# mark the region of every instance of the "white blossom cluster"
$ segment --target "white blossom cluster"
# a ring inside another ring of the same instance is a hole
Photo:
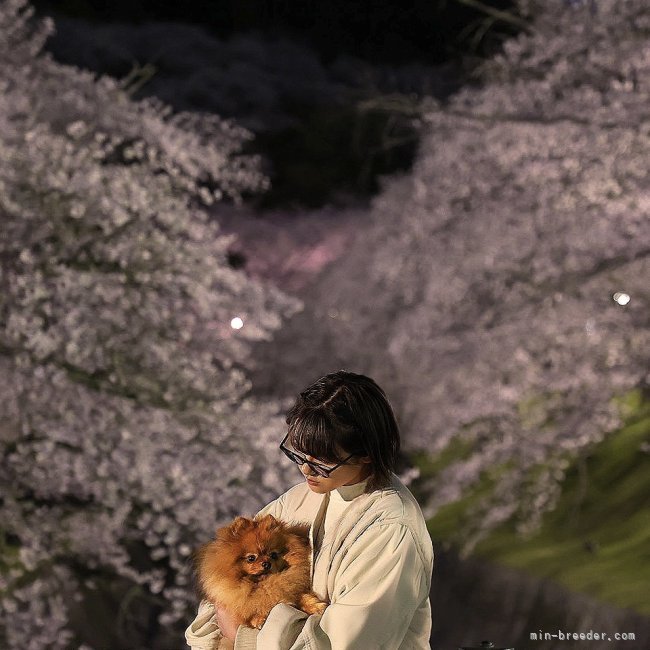
[[[289,485],[276,448],[284,428],[278,404],[256,402],[249,396],[250,345],[267,337],[302,305],[277,290],[255,283],[227,264],[228,239],[207,216],[203,206],[221,199],[241,200],[241,193],[266,186],[256,159],[237,154],[248,133],[214,116],[178,114],[151,100],[135,103],[116,81],[56,63],[40,52],[52,25],[47,20],[35,24],[27,0],[7,0],[0,5],[0,321],[0,503],[0,646],[8,648],[68,648],[81,643],[70,620],[93,616],[80,594],[83,588],[98,589],[112,576],[139,587],[158,607],[160,628],[177,631],[195,611],[196,602],[191,583],[191,551],[212,536],[215,526],[237,513],[252,513]],[[239,317],[244,326],[235,331],[230,323]]]
[[[351,276],[349,265],[332,269],[322,310],[342,314],[335,326],[340,355],[369,351],[361,363],[387,386],[398,405],[409,446],[438,452],[457,436],[466,441],[468,453],[432,480],[425,512],[430,516],[487,477],[495,486],[475,510],[477,530],[458,531],[469,548],[499,522],[516,515],[522,532],[534,529],[544,511],[552,507],[569,460],[614,429],[621,421],[612,396],[650,382],[650,111],[650,5],[642,0],[569,4],[559,1],[521,4],[531,12],[531,29],[505,44],[504,52],[485,65],[483,85],[464,88],[447,105],[425,104],[425,132],[413,173],[388,182],[371,210],[372,228],[354,244],[349,259],[363,260],[364,278]]]

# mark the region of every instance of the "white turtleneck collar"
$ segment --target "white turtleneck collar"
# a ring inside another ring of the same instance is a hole
[[[344,485],[337,488],[330,493],[330,498],[338,499],[339,498],[343,501],[348,502],[364,493],[369,479],[367,477],[365,480],[351,485]]]

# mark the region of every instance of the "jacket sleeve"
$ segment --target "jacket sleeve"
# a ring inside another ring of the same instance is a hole
[[[254,517],[264,516],[270,514],[279,519],[281,519],[284,508],[284,499],[285,493],[267,505],[258,512]]]
[[[252,648],[273,648],[279,650],[394,650],[399,647],[418,608],[428,597],[430,581],[412,532],[403,524],[394,522],[387,524],[376,524],[367,529],[347,552],[335,579],[332,601],[323,614],[310,616],[286,604],[277,604],[260,631],[240,627],[235,646],[236,650]]]
[[[196,617],[188,627],[185,632],[186,641],[192,650],[227,650],[233,648],[233,643],[223,638],[214,617],[214,606],[208,600],[201,600]],[[280,519],[284,503],[283,494],[258,512],[255,516],[270,514]],[[245,629],[253,631],[251,627]]]

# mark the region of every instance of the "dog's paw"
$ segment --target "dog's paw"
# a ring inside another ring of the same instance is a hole
[[[314,594],[304,594],[301,598],[300,609],[309,614],[322,614],[328,605],[328,603],[322,601]]]
[[[259,629],[261,629],[261,628],[266,620],[267,616],[258,615],[253,617],[252,617],[249,622],[251,627]]]
[[[326,609],[328,605],[326,602],[324,602],[320,601],[320,602],[314,604],[312,609],[315,610],[311,613],[316,614],[323,614]]]

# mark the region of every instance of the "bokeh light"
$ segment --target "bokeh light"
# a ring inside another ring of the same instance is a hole
[[[631,298],[630,298],[629,294],[622,292],[616,292],[613,296],[614,301],[623,306],[627,305],[630,301]]]

